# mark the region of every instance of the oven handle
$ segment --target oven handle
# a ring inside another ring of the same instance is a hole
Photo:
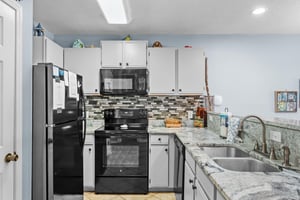
[[[132,134],[116,133],[105,133],[107,134],[103,133],[105,134],[101,133],[103,134],[95,134],[95,137],[98,138],[107,138],[112,137],[114,138],[119,137],[123,138],[121,137],[134,138],[147,138],[149,137],[148,134]]]

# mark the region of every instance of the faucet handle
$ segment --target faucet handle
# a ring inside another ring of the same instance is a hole
[[[259,150],[259,145],[257,140],[255,141],[254,150],[257,151]]]
[[[277,160],[275,152],[275,150],[274,146],[272,146],[270,152],[270,159],[273,160]]]
[[[291,164],[289,162],[290,151],[288,146],[283,146],[282,148],[284,151],[284,156],[283,160],[284,158],[283,166],[291,166]]]

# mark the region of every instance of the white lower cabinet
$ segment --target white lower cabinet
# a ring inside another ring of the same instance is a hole
[[[207,196],[207,199],[214,200],[216,195],[215,196],[216,190],[216,189],[212,182],[210,181],[208,177],[201,168],[197,165],[196,168],[196,177],[201,186],[201,187],[204,191]]]
[[[150,135],[150,147],[149,154],[150,152],[149,159],[149,187],[150,189],[161,188],[168,188],[169,186],[169,139],[168,135]]]
[[[86,135],[86,138],[83,151],[83,156],[84,164],[83,162],[84,174],[84,178],[83,182],[84,186],[84,191],[94,191],[95,185],[95,152],[94,135]]]
[[[219,191],[217,190],[216,196],[216,200],[225,200],[225,198],[221,195]]]
[[[222,196],[217,190],[213,183],[212,183],[208,177],[204,172],[199,166],[200,165],[196,165],[195,161],[191,155],[187,150],[186,153],[185,167],[184,190],[184,200],[225,200]]]
[[[198,180],[197,180],[195,184],[195,200],[208,200],[208,199]]]
[[[191,168],[187,162],[186,160],[185,164],[184,181],[184,200],[197,200],[194,197],[194,189],[195,175]]]

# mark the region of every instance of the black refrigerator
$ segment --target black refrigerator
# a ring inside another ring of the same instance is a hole
[[[86,128],[85,117],[85,105],[82,86],[82,77],[67,70],[57,67],[50,63],[40,63],[33,67],[33,124],[32,147],[32,200],[66,200],[70,199],[75,200],[83,200],[83,148],[85,137]]]

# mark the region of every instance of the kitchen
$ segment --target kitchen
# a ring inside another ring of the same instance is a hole
[[[191,32],[187,35],[183,33],[178,35],[168,34],[175,31],[164,32],[165,34],[158,32],[151,35],[150,31],[146,32],[133,34],[133,31],[126,31],[116,35],[104,34],[100,34],[89,36],[92,30],[86,30],[85,36],[78,37],[88,46],[93,44],[97,47],[100,47],[100,40],[122,40],[129,32],[133,40],[147,40],[150,47],[157,39],[164,47],[171,47],[180,48],[186,45],[190,45],[194,48],[198,47],[203,49],[208,58],[209,76],[209,86],[212,94],[217,94],[223,96],[223,104],[214,108],[217,113],[223,112],[225,107],[228,107],[230,112],[239,116],[245,116],[249,114],[255,114],[260,116],[265,120],[269,120],[274,117],[278,117],[296,120],[299,116],[299,112],[291,113],[274,113],[274,90],[287,90],[298,91],[299,87],[298,65],[299,39],[298,33],[287,27],[290,23],[281,24],[281,19],[275,18],[275,25],[270,24],[269,27],[278,28],[276,33],[269,32],[259,33],[259,30],[263,31],[263,27],[258,27],[242,32],[224,32],[220,35],[211,35],[208,31],[207,33],[195,35]],[[23,75],[24,98],[23,127],[25,132],[23,134],[23,157],[30,160],[31,138],[31,123],[29,111],[31,112],[31,98],[24,94],[31,94],[31,55],[30,51],[32,31],[32,15],[32,2],[28,1],[21,1],[24,10],[23,15],[25,15],[24,24],[24,43],[28,45],[23,45],[24,51],[23,55],[24,64]],[[57,35],[41,21],[35,20],[41,23],[48,31],[53,32],[53,40],[63,47],[70,48],[78,36],[70,33],[66,35]],[[29,199],[30,195],[30,162],[24,161],[24,172],[23,176],[24,188],[24,199]],[[291,135],[285,134],[286,130],[282,129],[282,142],[288,141],[289,146],[297,147],[297,131]],[[293,19],[297,19],[296,15],[292,14],[294,9],[297,9],[297,2],[293,2],[288,15]],[[228,2],[228,5],[236,5],[237,2]],[[227,27],[236,20],[226,23]],[[183,30],[193,26],[180,28]],[[90,113],[92,117],[93,114],[100,115],[97,113]],[[295,20],[288,20],[292,23]],[[187,12],[177,12],[182,14]],[[231,25],[230,30],[234,30]],[[292,32],[284,33],[289,30]],[[272,11],[270,7],[268,11]],[[254,33],[250,31],[258,31]],[[256,21],[260,18],[255,18]]]

